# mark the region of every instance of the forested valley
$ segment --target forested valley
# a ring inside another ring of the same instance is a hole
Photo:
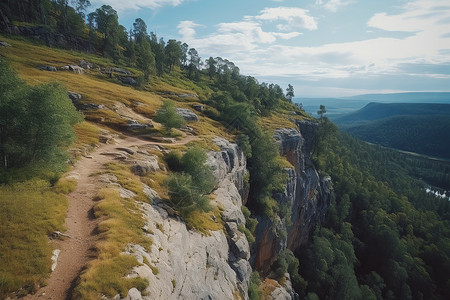
[[[447,199],[439,199],[425,192],[425,182],[418,179],[417,170],[423,173],[432,172],[422,160],[409,157],[395,151],[367,144],[346,134],[338,132],[336,126],[326,119],[322,119],[315,155],[315,161],[323,174],[328,174],[333,178],[335,197],[326,223],[314,232],[312,244],[299,255],[300,263],[300,273],[308,282],[307,299],[448,299],[450,290],[450,203]],[[442,176],[448,176],[448,170],[445,166],[438,171],[439,163],[430,162]]]

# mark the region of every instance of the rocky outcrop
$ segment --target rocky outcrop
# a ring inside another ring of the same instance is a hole
[[[190,122],[194,122],[198,121],[198,117],[192,110],[183,108],[178,108],[176,109],[178,114],[183,117],[186,121]]]
[[[318,173],[312,164],[310,154],[317,124],[309,121],[297,121],[298,129],[288,128],[278,129],[274,134],[274,139],[279,146],[280,152],[294,167],[285,169],[288,178],[284,192],[273,194],[274,199],[278,202],[279,207],[290,207],[290,215],[272,218],[260,217],[256,233],[256,252],[254,258],[255,268],[268,273],[270,265],[276,260],[278,253],[288,248],[295,253],[308,241],[311,231],[317,223],[324,221],[331,199],[330,177],[320,178]]]
[[[250,249],[246,237],[238,229],[238,224],[245,224],[245,218],[241,211],[242,199],[239,190],[243,188],[242,178],[246,172],[246,161],[244,155],[237,146],[221,138],[217,138],[213,141],[220,147],[221,151],[208,153],[207,165],[212,166],[218,188],[214,191],[216,204],[224,208],[223,219],[227,221],[224,230],[212,231],[207,235],[189,229],[183,221],[169,211],[162,201],[158,200],[156,192],[148,187],[144,187],[154,200],[153,204],[141,203],[142,210],[147,221],[144,230],[153,241],[151,249],[145,249],[139,245],[128,245],[126,253],[134,256],[143,264],[135,268],[130,276],[140,276],[149,279],[149,285],[143,294],[138,294],[133,290],[133,299],[225,299],[248,298],[247,293],[249,279],[252,269],[248,260],[250,256]]]

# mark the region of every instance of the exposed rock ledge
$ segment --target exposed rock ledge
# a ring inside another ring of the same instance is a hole
[[[127,253],[135,256],[143,264],[135,268],[130,276],[140,276],[149,279],[149,285],[142,296],[135,288],[127,299],[248,299],[247,293],[249,278],[252,270],[248,261],[250,254],[249,245],[244,235],[237,231],[237,224],[246,222],[241,210],[242,201],[240,192],[243,188],[242,179],[246,171],[246,164],[244,156],[237,146],[221,138],[217,138],[213,141],[223,150],[218,152],[212,152],[208,154],[208,164],[213,167],[218,186],[215,192],[217,203],[225,208],[224,217],[227,222],[228,235],[222,230],[211,232],[210,236],[205,236],[198,232],[187,229],[186,224],[180,220],[170,217],[165,209],[155,200],[153,205],[145,203],[141,204],[147,222],[144,229],[153,240],[153,244],[149,253],[142,247],[138,245],[128,245]]]

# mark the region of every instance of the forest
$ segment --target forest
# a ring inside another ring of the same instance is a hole
[[[398,164],[402,161],[406,164],[405,158],[392,150],[371,146],[348,135],[338,132],[336,127],[325,118],[320,125],[325,128],[315,151],[315,161],[322,173],[331,175],[333,179],[335,198],[329,213],[327,222],[314,232],[312,244],[299,255],[300,263],[300,274],[308,283],[306,291],[303,295],[308,299],[448,299],[450,295],[450,202],[446,199],[437,199],[424,191],[424,183],[410,176],[407,168]]]

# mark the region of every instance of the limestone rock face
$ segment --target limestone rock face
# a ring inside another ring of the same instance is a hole
[[[285,219],[276,218],[272,220],[267,217],[260,217],[256,233],[256,249],[254,257],[254,267],[259,270],[267,272],[279,253],[287,248],[295,252],[308,241],[309,235],[316,224],[325,220],[327,210],[330,204],[331,198],[330,177],[321,178],[312,164],[310,154],[317,124],[309,121],[297,121],[298,129],[284,128],[275,131],[274,139],[279,146],[280,152],[294,167],[284,169],[288,176],[284,192],[273,194],[280,207],[286,206],[290,208],[290,223]]]
[[[218,187],[215,191],[215,202],[224,208],[229,215],[225,230],[212,231],[207,235],[187,228],[186,224],[167,208],[163,202],[158,200],[152,204],[140,203],[146,222],[144,230],[153,241],[151,249],[145,249],[138,245],[128,245],[126,253],[135,256],[142,265],[134,268],[133,273],[127,276],[140,276],[149,279],[149,285],[143,294],[132,294],[130,299],[179,299],[236,299],[236,295],[240,295],[244,299],[248,299],[247,293],[249,280],[252,269],[248,260],[250,256],[250,249],[247,239],[238,229],[238,224],[245,224],[245,218],[241,211],[242,200],[238,189],[244,185],[240,181],[246,171],[246,160],[237,145],[220,138],[214,140],[222,151],[208,153],[208,165],[215,167],[214,173]],[[156,192],[144,186],[146,193],[153,198],[158,198]]]

